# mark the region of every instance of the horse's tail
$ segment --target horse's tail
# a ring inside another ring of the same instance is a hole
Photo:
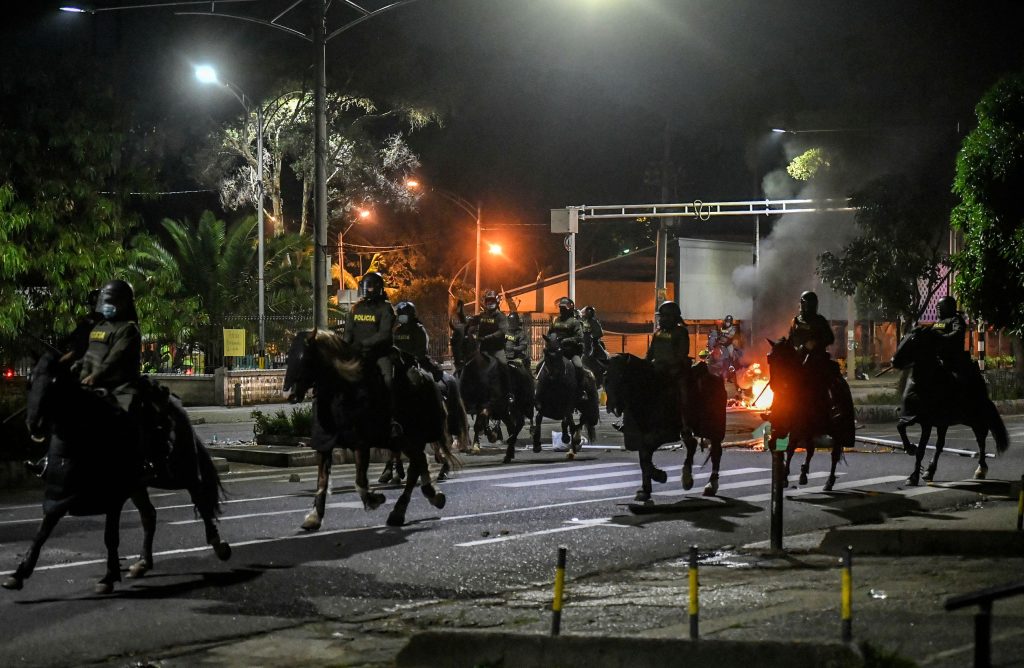
[[[226,492],[212,458],[204,443],[197,435],[193,435],[197,466],[199,475],[199,482],[194,499],[197,509],[201,503],[207,506],[216,517],[222,513],[221,501],[226,497]]]
[[[447,391],[448,429],[450,437],[457,440],[460,448],[468,448],[470,441],[470,428],[468,415],[462,397],[458,382],[453,379],[446,381]]]
[[[995,441],[997,453],[1002,453],[1006,451],[1009,446],[1009,436],[1005,425],[994,403],[988,399],[984,409],[986,424]]]

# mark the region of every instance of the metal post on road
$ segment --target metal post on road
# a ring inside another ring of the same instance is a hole
[[[689,604],[688,608],[689,618],[689,635],[691,640],[699,640],[699,588],[698,565],[698,556],[697,545],[690,546],[689,557],[689,569],[688,573],[689,581]]]
[[[558,551],[553,601],[552,606],[552,623],[551,636],[558,636],[560,632],[561,613],[567,554],[567,547],[559,547]]]
[[[852,546],[846,546],[842,560],[841,590],[841,637],[843,642],[852,642]]]
[[[1018,499],[1017,516],[1016,527],[1018,531],[1024,530],[1024,474],[1021,477],[1021,489],[1019,492]]]
[[[781,551],[783,547],[783,506],[784,500],[783,491],[786,483],[784,458],[785,454],[785,447],[780,449],[779,439],[766,431],[765,441],[770,449],[772,461],[772,466],[770,502],[770,546],[773,551]]]

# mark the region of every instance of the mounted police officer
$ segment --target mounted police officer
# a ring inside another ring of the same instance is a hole
[[[502,395],[510,399],[511,387],[511,382],[506,354],[506,336],[509,330],[508,318],[500,309],[500,296],[493,290],[488,290],[483,297],[483,310],[474,318],[481,352],[491,356],[498,361]]]
[[[673,301],[665,301],[658,307],[657,314],[658,327],[653,336],[645,358],[652,362],[656,370],[668,377],[682,381],[685,378],[692,364],[689,354],[689,334],[682,317],[679,305]]]
[[[572,299],[567,296],[558,300],[559,314],[552,319],[548,332],[548,337],[554,336],[557,341],[564,356],[571,360],[576,372],[577,382],[578,387],[583,388],[583,366],[581,356],[583,345],[583,327],[581,322],[576,316],[575,304]]]
[[[395,311],[386,297],[384,280],[379,273],[372,271],[366,273],[359,282],[361,297],[352,307],[346,317],[343,340],[354,347],[367,361],[373,361],[380,370],[387,390],[391,421],[391,438],[401,436],[402,428],[395,419],[396,411],[395,395],[393,391],[394,365],[390,356],[393,345],[393,328],[395,320]]]
[[[596,317],[596,311],[595,307],[588,305],[582,311],[582,319],[581,323],[583,334],[583,355],[594,359],[603,364],[607,361],[608,355],[603,343],[603,329],[601,323]]]
[[[958,311],[955,297],[947,295],[937,302],[938,320],[930,327],[937,339],[936,353],[941,363],[972,395],[980,393],[982,397],[986,391],[984,379],[977,367],[971,360],[965,349],[967,326],[965,320]]]
[[[509,364],[523,367],[529,372],[531,368],[530,347],[530,342],[522,327],[522,320],[518,313],[514,311],[507,316],[509,329],[506,335],[505,352]]]
[[[806,291],[801,294],[799,312],[793,319],[788,337],[791,344],[799,351],[805,354],[803,365],[806,380],[815,391],[814,396],[820,399],[822,403],[817,409],[826,413],[830,409],[827,392],[830,377],[838,374],[838,367],[831,359],[826,348],[834,343],[835,339],[832,329],[828,322],[818,311],[818,298],[815,292]]]
[[[418,317],[415,304],[411,301],[400,301],[396,307],[396,324],[393,334],[394,346],[400,351],[412,357],[420,367],[432,374],[437,382],[441,382],[441,369],[429,358],[429,335],[426,329]]]
[[[726,315],[719,330],[716,340],[716,344],[721,350],[722,356],[731,366],[735,363],[737,355],[737,350],[735,346],[735,340],[738,334],[738,327],[736,326],[732,315]]]

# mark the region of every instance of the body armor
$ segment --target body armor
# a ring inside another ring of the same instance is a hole
[[[369,357],[382,357],[388,354],[393,344],[392,330],[395,318],[393,307],[389,301],[369,298],[365,298],[357,302],[347,314],[343,340],[348,343],[356,345]]]

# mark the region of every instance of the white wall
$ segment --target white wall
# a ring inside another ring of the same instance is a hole
[[[732,280],[734,270],[741,266],[750,266],[753,261],[754,245],[749,243],[730,242],[680,238],[678,242],[679,253],[678,278],[680,293],[679,303],[685,320],[706,320],[721,319],[728,313],[739,319],[748,320],[752,313],[752,300],[737,293]]]

